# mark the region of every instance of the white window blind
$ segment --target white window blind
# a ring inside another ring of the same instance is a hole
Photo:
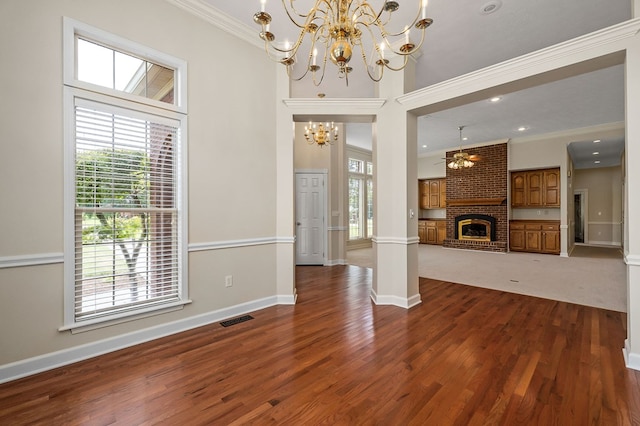
[[[180,297],[179,272],[179,249],[177,155],[180,122],[170,119],[110,105],[75,98],[75,270],[74,315],[77,322],[134,311],[177,301]]]

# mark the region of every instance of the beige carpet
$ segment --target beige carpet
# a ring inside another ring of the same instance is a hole
[[[615,248],[595,248],[584,246],[577,246],[569,258],[550,255],[526,253],[509,253],[503,254],[452,249],[447,249],[440,246],[420,244],[418,249],[419,265],[419,276],[452,282],[534,296],[623,312],[627,312],[626,293],[626,268],[620,250]],[[347,260],[349,264],[372,268],[372,249],[348,250]]]

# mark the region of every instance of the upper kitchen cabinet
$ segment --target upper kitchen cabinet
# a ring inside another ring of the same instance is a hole
[[[419,200],[421,209],[427,209],[446,208],[446,179],[444,178],[437,179],[419,180]]]
[[[560,168],[534,170],[511,172],[511,206],[514,208],[537,208],[560,207]]]

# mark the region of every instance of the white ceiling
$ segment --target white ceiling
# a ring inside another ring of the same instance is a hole
[[[581,131],[570,147],[570,152],[578,168],[618,165],[624,144],[623,135],[598,131],[604,125],[624,122],[624,77],[622,64],[512,93],[504,94],[500,102],[481,101],[419,117],[418,123],[418,156],[437,154],[460,145],[458,126],[465,126],[463,133],[468,139],[463,146],[509,138],[513,140],[585,128],[595,129],[593,133]],[[455,0],[429,0],[427,15],[435,21],[426,31],[424,44],[416,64],[416,88],[424,87],[622,22],[631,18],[631,0]],[[348,88],[329,65],[323,83],[317,88],[308,76],[292,85],[292,97],[316,97],[318,93],[325,93],[327,97],[374,97],[374,85],[366,75],[358,53],[354,52]],[[201,0],[207,5],[234,18],[258,39],[259,26],[253,22],[253,14],[260,9],[260,1]],[[294,40],[298,35],[286,16],[280,0],[267,0],[266,10],[274,17],[270,29],[276,36],[276,40]],[[399,2],[401,7],[392,17],[399,29],[412,20],[418,10],[419,0]],[[593,164],[593,139],[599,139],[600,165]],[[310,8],[312,0],[295,0],[296,7],[301,11]],[[371,132],[361,125],[349,127],[348,134],[362,129],[365,135]],[[483,9],[491,5],[498,6],[493,13],[485,14]],[[381,7],[383,0],[370,0],[374,6]],[[516,129],[521,126],[527,127],[523,133]]]

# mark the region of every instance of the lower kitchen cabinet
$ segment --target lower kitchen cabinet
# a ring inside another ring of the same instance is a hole
[[[443,220],[420,220],[418,226],[418,231],[420,242],[426,244],[442,245],[444,240],[446,237],[446,220],[442,219]]]
[[[509,225],[509,249],[512,251],[518,251],[538,253],[560,254],[560,225],[559,221],[521,220],[512,220]]]

